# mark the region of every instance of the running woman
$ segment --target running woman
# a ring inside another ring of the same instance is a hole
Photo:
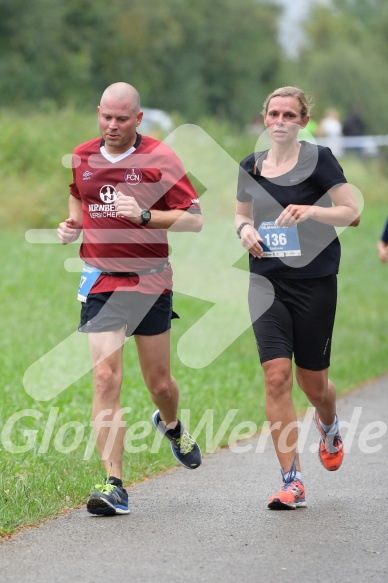
[[[302,479],[298,449],[297,419],[292,397],[293,375],[292,362],[294,358],[296,381],[315,409],[314,417],[320,436],[319,459],[328,471],[338,470],[344,458],[343,444],[338,429],[335,388],[329,377],[330,353],[337,298],[337,276],[340,260],[340,246],[335,227],[357,226],[360,221],[356,200],[337,160],[329,149],[298,140],[298,133],[309,121],[309,102],[303,91],[296,87],[284,87],[274,91],[265,100],[262,113],[270,142],[270,149],[251,154],[240,163],[235,225],[243,247],[249,251],[250,274],[249,305],[253,328],[264,374],[266,397],[266,413],[283,480],[280,490],[270,497],[268,504],[269,509],[293,509],[306,506],[305,487]]]

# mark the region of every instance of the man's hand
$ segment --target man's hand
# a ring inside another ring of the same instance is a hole
[[[69,218],[65,221],[60,223],[57,230],[57,234],[59,239],[62,244],[66,244],[71,243],[77,240],[79,236],[82,229],[82,225],[72,218]]]
[[[128,218],[132,223],[139,225],[142,221],[141,217],[141,213],[143,209],[139,206],[136,200],[132,196],[128,196],[124,194],[119,191],[118,196],[114,204],[115,204],[116,211],[119,216]]]
[[[379,241],[377,245],[377,250],[380,261],[384,263],[388,263],[388,244],[383,241]]]

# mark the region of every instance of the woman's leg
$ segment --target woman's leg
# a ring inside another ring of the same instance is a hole
[[[294,458],[296,470],[300,470],[299,460],[297,450],[298,430],[296,422],[297,420],[292,398],[292,388],[293,380],[291,360],[287,358],[277,358],[263,363],[266,395],[266,416],[270,426],[272,439],[279,462],[285,473],[291,469]]]

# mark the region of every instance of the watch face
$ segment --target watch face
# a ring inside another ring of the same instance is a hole
[[[151,218],[151,212],[148,210],[143,210],[141,214],[142,220],[141,225],[144,225],[148,223]]]

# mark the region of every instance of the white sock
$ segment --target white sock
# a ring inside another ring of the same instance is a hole
[[[338,431],[338,420],[336,415],[333,425],[326,425],[324,424],[319,420],[321,426],[325,432],[326,433],[326,437],[327,445],[329,449],[329,451],[334,447],[333,444],[334,439]],[[335,447],[334,449],[334,453],[336,451]],[[332,450],[331,453],[333,453]]]
[[[292,476],[292,479],[296,479],[302,481],[301,476],[301,472],[297,470],[295,471],[291,471],[284,474],[284,482],[288,482],[291,476]]]

